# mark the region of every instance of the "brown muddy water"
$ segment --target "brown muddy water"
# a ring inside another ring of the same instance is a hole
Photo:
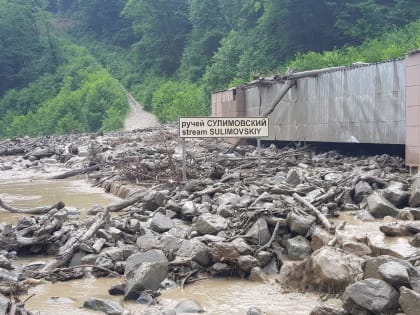
[[[315,294],[282,293],[281,287],[274,282],[265,284],[236,279],[223,280],[204,280],[189,285],[183,289],[174,289],[163,292],[156,307],[160,309],[167,309],[174,308],[177,303],[186,299],[193,299],[199,302],[206,310],[208,314],[220,315],[229,314],[245,314],[249,307],[258,307],[267,314],[302,315],[308,315],[319,299]],[[124,302],[121,297],[110,296],[107,292],[111,285],[123,282],[123,278],[102,278],[98,279],[85,279],[54,283],[45,283],[34,286],[30,289],[29,294],[34,295],[27,303],[27,309],[42,315],[99,314],[99,313],[81,308],[82,304],[87,297],[96,297],[123,302],[125,308],[132,314],[144,314],[148,307],[132,302]],[[84,180],[61,180],[57,181],[45,180],[19,180],[0,181],[0,198],[16,207],[31,207],[52,204],[61,200],[68,206],[83,209],[87,209],[94,205],[107,205],[119,199],[107,194],[100,189],[92,188]],[[0,212],[0,222],[16,222],[18,215]],[[15,263],[22,264],[32,261],[47,260],[52,258],[35,256],[21,258]]]
[[[15,181],[7,180],[0,181],[0,198],[10,205],[19,208],[31,208],[41,206],[51,205],[59,201],[63,201],[67,207],[72,207],[80,209],[82,215],[87,210],[95,205],[106,206],[122,199],[112,195],[104,193],[102,188],[93,188],[83,180],[79,179],[51,180],[28,180],[20,179]],[[0,210],[0,222],[15,223],[22,214],[14,214]]]

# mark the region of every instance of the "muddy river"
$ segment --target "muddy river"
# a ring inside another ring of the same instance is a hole
[[[247,309],[252,306],[258,307],[267,314],[302,315],[307,315],[318,302],[319,298],[315,295],[294,293],[282,293],[282,289],[274,282],[265,284],[236,279],[222,280],[204,280],[189,285],[183,289],[175,289],[164,291],[159,299],[159,308],[172,308],[179,302],[186,299],[193,299],[199,302],[206,310],[208,314],[245,314]],[[8,180],[0,180],[0,198],[16,207],[31,207],[52,204],[62,199],[68,207],[80,208],[81,214],[94,205],[107,205],[120,199],[107,194],[98,188],[91,188],[84,180],[62,180],[58,181],[18,179],[14,181]],[[38,285],[31,288],[29,294],[33,295],[26,304],[28,309],[43,315],[66,314],[99,314],[99,313],[81,308],[85,299],[90,296],[123,302],[121,297],[110,296],[107,292],[111,285],[122,282],[122,278],[104,278],[96,279],[92,278],[52,284],[47,282]],[[124,307],[133,314],[144,314],[148,307],[131,302],[124,302]],[[7,213],[0,210],[0,222],[15,222],[20,215]],[[50,257],[34,257],[19,258],[18,265],[31,261],[48,260]]]

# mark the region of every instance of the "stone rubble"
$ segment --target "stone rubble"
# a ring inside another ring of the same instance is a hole
[[[18,172],[23,169],[45,174],[52,170],[76,170],[98,165],[100,169],[87,174],[92,184],[133,201],[107,220],[92,237],[81,244],[63,268],[46,273],[42,271],[46,263],[18,268],[13,265],[13,258],[23,252],[57,256],[73,239],[85,234],[105,211],[101,206],[90,209],[85,220],[73,220],[74,209],[56,209],[39,216],[22,216],[15,225],[0,223],[0,300],[8,294],[2,283],[11,280],[25,289],[24,279],[39,278],[56,281],[79,278],[92,274],[96,277],[115,274],[124,275],[125,284],[110,290],[111,294],[123,294],[125,299],[135,299],[162,289],[162,281],[169,278],[182,286],[207,277],[235,276],[265,282],[270,274],[281,272],[284,286],[343,294],[343,309],[333,309],[331,314],[376,314],[401,310],[410,315],[418,309],[420,252],[409,257],[373,256],[381,254],[368,238],[348,238],[341,233],[347,228],[334,223],[329,230],[321,222],[319,215],[294,198],[294,194],[301,196],[329,220],[350,212],[368,222],[390,216],[395,220],[405,219],[410,222],[399,221],[405,230],[414,231],[413,220],[420,219],[420,176],[410,177],[401,158],[389,155],[363,156],[344,155],[336,151],[319,152],[315,149],[271,146],[261,150],[259,156],[253,145],[239,146],[234,153],[224,153],[232,145],[221,140],[205,139],[187,139],[187,183],[182,182],[181,148],[176,129],[172,125],[160,128],[120,133],[13,139],[0,142],[0,169],[4,172]],[[319,306],[311,314],[328,314],[327,307]],[[420,246],[420,234],[410,236],[413,246]],[[100,309],[97,302],[88,301],[85,306]],[[193,301],[177,307],[192,309]],[[395,230],[395,224],[384,222],[388,229]]]

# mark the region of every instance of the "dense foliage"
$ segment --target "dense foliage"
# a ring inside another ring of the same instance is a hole
[[[420,4],[416,0],[214,0],[0,0],[0,124],[0,137],[68,132],[73,130],[88,131],[121,129],[127,106],[125,87],[162,121],[173,121],[180,115],[206,115],[209,110],[209,92],[249,80],[254,77],[284,71],[289,68],[300,70],[350,64],[357,61],[374,62],[402,56],[409,50],[420,47]]]

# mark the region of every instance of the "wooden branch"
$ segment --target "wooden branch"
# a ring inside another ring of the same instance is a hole
[[[93,165],[95,166],[90,166],[85,168],[69,171],[52,177],[49,179],[63,179],[79,175],[84,174],[95,171],[97,171],[100,169],[100,165]]]
[[[12,213],[31,214],[43,214],[47,213],[53,209],[57,209],[59,210],[65,207],[65,204],[61,201],[51,206],[40,207],[29,209],[18,209],[4,203],[2,199],[0,199],[0,208]]]
[[[314,206],[308,201],[302,197],[295,193],[294,192],[293,196],[295,199],[302,203],[310,209],[311,209],[318,219],[320,220],[322,224],[329,233],[333,234],[335,231],[331,224],[325,216]]]
[[[135,196],[125,200],[124,200],[121,202],[114,204],[111,205],[107,207],[108,211],[112,212],[116,212],[121,210],[140,201],[142,198],[142,196]]]
[[[398,224],[394,225],[380,225],[379,230],[387,236],[410,236],[415,234],[420,233],[420,225],[410,224]]]
[[[271,247],[272,244],[276,236],[277,236],[280,225],[280,222],[277,222],[274,229],[273,233],[269,241],[264,245],[260,247],[260,248],[255,251],[254,256],[256,256],[259,252],[268,248]]]
[[[290,80],[285,83],[285,84],[281,89],[278,94],[270,104],[268,108],[264,113],[259,116],[261,117],[268,117],[274,110],[277,106],[278,104],[290,89],[295,85],[295,81],[294,80]]]

